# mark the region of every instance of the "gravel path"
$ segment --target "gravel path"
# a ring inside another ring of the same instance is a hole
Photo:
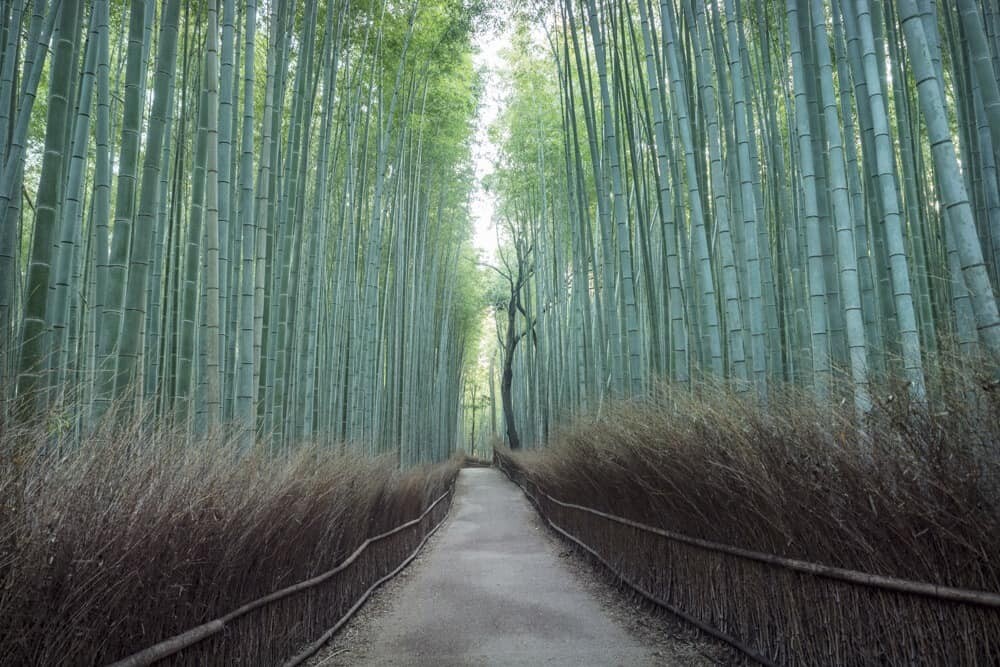
[[[378,665],[452,666],[467,665],[708,665],[726,661],[726,653],[673,621],[618,593],[608,581],[549,532],[517,488],[495,469],[474,468],[461,471],[450,516],[414,562],[367,603],[360,613],[309,664],[313,666]]]

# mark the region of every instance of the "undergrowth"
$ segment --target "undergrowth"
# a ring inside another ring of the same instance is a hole
[[[995,593],[1000,592],[1000,391],[994,382],[945,382],[927,404],[907,400],[905,392],[883,390],[867,418],[859,422],[850,404],[824,404],[792,389],[771,391],[765,405],[722,386],[702,386],[693,392],[662,389],[651,399],[605,405],[600,414],[579,418],[559,430],[544,449],[513,453],[496,443],[495,454],[504,468],[534,494],[544,515],[583,543],[621,577],[666,604],[777,664],[1000,664],[1000,614],[995,606],[959,603],[805,574],[664,537],[551,501],[547,496],[696,538],[750,550],[886,576]]]
[[[331,569],[369,537],[415,518],[448,487],[457,473],[458,457],[444,465],[398,472],[390,458],[371,460],[317,445],[302,446],[280,457],[263,451],[243,452],[230,434],[219,432],[189,444],[183,435],[168,429],[148,430],[135,425],[100,430],[68,454],[51,453],[52,430],[7,428],[0,436],[0,452],[4,453],[0,484],[0,663],[15,665],[105,664],[229,612],[242,604]],[[202,664],[241,655],[240,649],[213,650],[212,659],[189,653],[187,660]],[[295,633],[278,626],[243,630],[282,639],[293,642]],[[282,603],[286,620],[301,625],[294,602]],[[377,559],[400,560],[407,554],[380,550]],[[414,540],[379,548],[401,550]],[[243,654],[244,664],[264,664]]]
[[[939,584],[993,591],[1000,591],[1000,391],[994,383],[961,383],[923,406],[907,399],[904,391],[879,394],[867,419],[859,423],[850,404],[821,404],[799,389],[771,390],[766,406],[721,386],[704,386],[694,392],[660,389],[652,399],[606,404],[599,415],[580,417],[558,430],[545,448],[517,453],[513,458],[528,477],[555,497],[695,537],[754,550],[874,573]]]

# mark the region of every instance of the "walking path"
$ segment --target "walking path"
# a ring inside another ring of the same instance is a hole
[[[377,617],[365,632],[367,648],[362,656],[352,650],[351,664],[439,666],[476,665],[664,665],[664,656],[645,646],[614,622],[599,601],[585,590],[557,549],[521,492],[496,469],[462,469],[448,520],[422,556],[413,573],[388,603],[388,611]]]

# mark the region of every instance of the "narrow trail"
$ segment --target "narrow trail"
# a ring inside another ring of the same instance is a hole
[[[576,576],[519,490],[495,469],[466,469],[461,472],[450,517],[417,563],[415,569],[364,631],[366,647],[350,647],[350,665],[664,665],[672,660],[627,632]],[[333,647],[327,659],[312,664],[339,664],[336,654],[349,649]]]

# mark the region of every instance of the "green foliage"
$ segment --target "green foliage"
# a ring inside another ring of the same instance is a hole
[[[97,67],[108,74],[112,175],[102,193],[118,203],[116,216],[98,220],[89,198],[78,206],[79,245],[60,244],[61,229],[44,246],[44,265],[72,266],[79,284],[51,286],[69,295],[70,326],[36,317],[37,327],[65,347],[71,368],[59,373],[78,383],[87,409],[73,412],[73,434],[86,434],[92,417],[114,403],[155,405],[158,417],[188,419],[193,431],[240,414],[243,441],[252,441],[254,432],[271,434],[283,445],[320,432],[326,439],[353,439],[370,454],[399,447],[402,464],[448,456],[456,438],[430,436],[437,424],[457,422],[457,391],[480,336],[482,287],[471,244],[470,195],[474,182],[471,139],[482,86],[471,58],[473,31],[497,17],[493,2],[457,0],[263,0],[254,5],[226,0],[181,3],[175,56],[158,55],[167,25],[159,3],[117,1],[96,28],[112,46]],[[34,229],[42,139],[60,134],[46,118],[51,63],[46,59],[26,135],[24,210],[10,255],[22,286]],[[235,7],[233,89],[216,89],[221,65],[206,35],[210,10],[219,12]],[[85,191],[95,179],[94,131],[89,134],[84,167]],[[89,37],[97,0],[81,5],[80,39]],[[244,109],[244,62],[253,62],[251,109]],[[157,125],[146,106],[171,100],[165,125]],[[67,127],[98,114],[73,107]],[[249,45],[242,39],[250,6],[255,35]],[[4,347],[21,325],[5,318]],[[244,112],[249,112],[250,149],[243,153]],[[133,96],[126,119],[125,82],[146,97]],[[156,7],[155,24],[133,12]],[[405,381],[434,389],[401,391]],[[5,381],[16,357],[4,356]],[[63,392],[39,393],[41,405]],[[217,165],[215,156],[229,154],[231,165]],[[120,296],[128,288],[129,306],[122,309]],[[214,208],[229,201],[226,218]],[[149,147],[163,138],[163,152]],[[83,71],[68,75],[75,86]]]

